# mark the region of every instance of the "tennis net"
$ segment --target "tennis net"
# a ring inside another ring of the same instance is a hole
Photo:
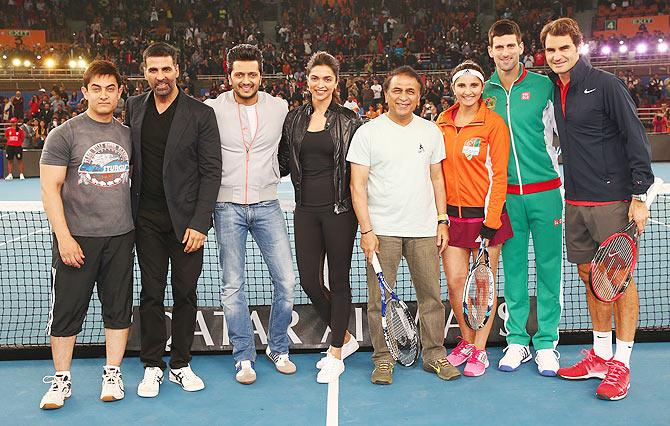
[[[49,340],[45,330],[50,306],[51,276],[51,255],[52,235],[41,202],[1,202],[0,207],[0,349],[16,349],[46,346]],[[668,243],[670,239],[670,189],[667,185],[651,209],[651,220],[641,241],[640,255],[635,274],[640,297],[639,330],[666,332],[670,330],[670,284]],[[575,266],[564,261],[564,306],[560,326],[561,332],[577,332],[590,330],[591,326],[585,299],[585,286],[579,281]],[[272,299],[272,287],[268,272],[257,247],[249,236],[246,254],[246,292],[251,306],[268,306]],[[220,275],[215,235],[211,231],[205,247],[204,268],[198,284],[198,306],[220,307]],[[78,337],[78,344],[97,345],[104,343],[100,305],[94,292],[83,330]],[[365,303],[367,299],[365,276],[365,261],[359,248],[357,239],[352,263],[351,278],[353,303]],[[397,292],[403,300],[416,300],[407,266],[403,260],[399,269]],[[287,203],[282,205],[292,245],[293,243],[293,207]],[[534,257],[532,252],[529,259],[529,280],[530,294],[534,296],[536,275]],[[299,286],[299,278],[296,283],[295,305],[310,304],[309,299]],[[139,306],[140,282],[139,267],[135,264],[134,305]],[[501,265],[498,276],[498,294],[503,296],[504,276]],[[172,301],[171,290],[168,284],[165,304],[170,307]],[[445,279],[443,275],[441,281],[443,299],[447,299]]]

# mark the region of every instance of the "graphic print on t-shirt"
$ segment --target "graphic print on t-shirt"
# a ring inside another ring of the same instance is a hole
[[[82,162],[78,169],[79,177],[78,184],[89,185],[93,185],[101,187],[111,187],[128,182],[129,174],[129,157],[127,151],[119,145],[113,142],[102,142],[94,145],[86,151],[83,157]]]

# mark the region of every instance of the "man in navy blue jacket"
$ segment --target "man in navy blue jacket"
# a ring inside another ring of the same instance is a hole
[[[595,394],[601,399],[616,400],[624,398],[630,387],[630,359],[639,311],[639,301],[635,283],[631,282],[625,294],[614,303],[603,303],[593,295],[588,284],[590,263],[600,243],[631,220],[636,222],[638,233],[642,233],[649,215],[645,202],[646,194],[654,179],[651,169],[651,149],[644,128],[637,115],[637,109],[625,85],[615,75],[593,68],[587,60],[579,55],[578,49],[582,41],[582,34],[576,22],[568,18],[561,18],[547,24],[540,35],[551,72],[550,78],[559,86],[554,95],[555,117],[563,154],[566,198],[565,223],[568,260],[578,265],[579,276],[587,286],[587,302],[593,326],[594,344],[584,359],[570,367],[559,369],[558,376],[567,379],[584,379],[595,377],[603,379]],[[612,354],[612,316],[613,312],[617,329],[616,354]]]

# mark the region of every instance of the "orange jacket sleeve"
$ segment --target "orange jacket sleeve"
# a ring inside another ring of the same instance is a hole
[[[509,131],[503,119],[495,113],[491,113],[487,118],[493,121],[489,135],[489,147],[490,151],[489,155],[491,175],[489,190],[487,196],[488,203],[485,210],[485,219],[483,225],[488,228],[495,230],[499,229],[502,225],[501,218],[502,210],[505,203],[507,190],[507,177],[510,146]]]

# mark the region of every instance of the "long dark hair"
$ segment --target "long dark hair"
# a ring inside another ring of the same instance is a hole
[[[306,67],[307,75],[309,75],[312,70],[315,66],[328,66],[333,72],[337,80],[339,81],[339,77],[340,63],[335,57],[328,53],[324,51],[318,51],[311,56],[308,62]],[[339,92],[339,88],[340,87],[336,86],[333,92],[333,99],[337,104],[341,104],[341,101]]]

